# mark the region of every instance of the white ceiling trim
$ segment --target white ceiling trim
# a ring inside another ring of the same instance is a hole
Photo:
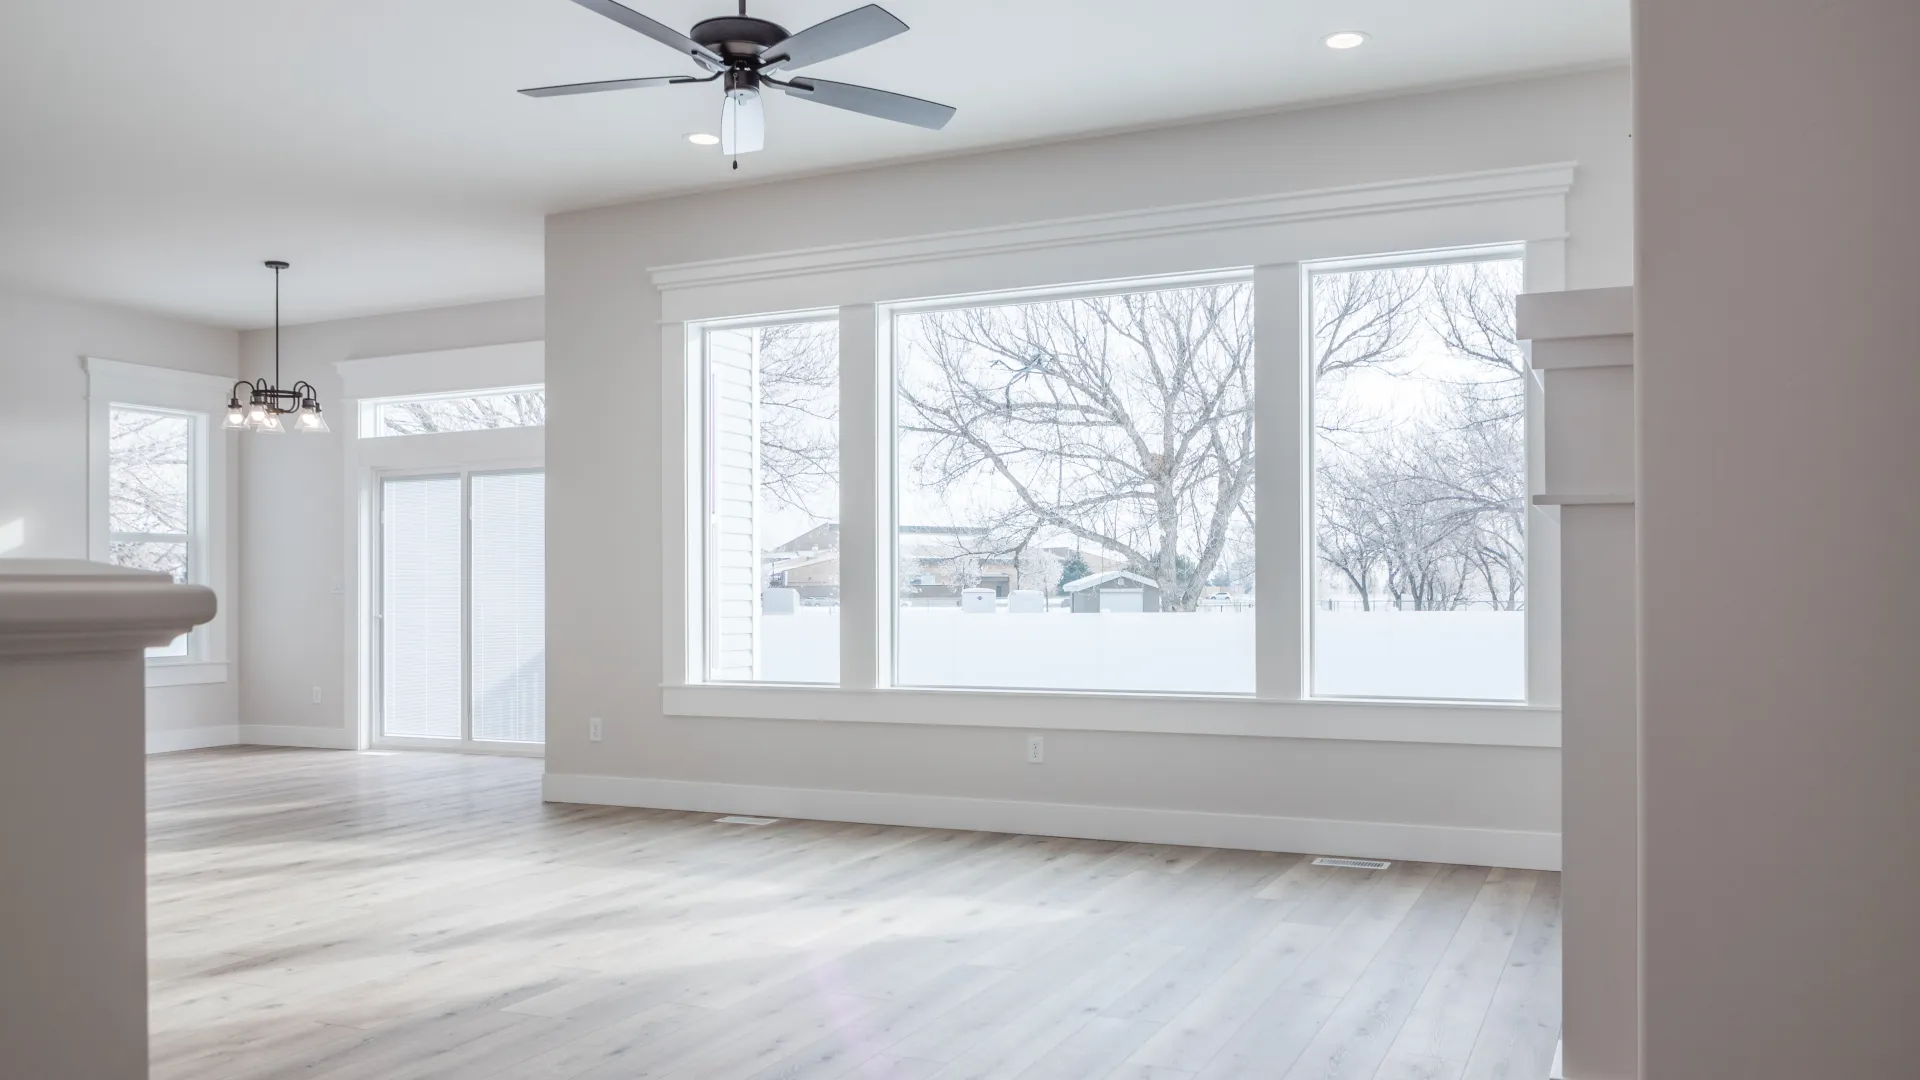
[[[1565,196],[1574,184],[1574,163],[1554,164],[1253,197],[932,234],[913,237],[662,266],[649,270],[655,286],[665,291],[805,275],[887,267],[965,256],[1006,254],[1062,246],[1238,230],[1394,211],[1466,206],[1540,196]]]

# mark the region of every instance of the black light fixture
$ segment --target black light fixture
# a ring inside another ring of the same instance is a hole
[[[279,387],[280,369],[280,272],[289,268],[289,263],[279,260],[269,260],[263,264],[274,272],[274,376],[271,385],[264,377],[253,382],[237,381],[232,389],[224,427],[229,430],[249,430],[265,434],[284,433],[289,425],[301,432],[323,433],[330,430],[319,405],[316,388],[303,380],[284,390]],[[241,399],[243,388],[247,399],[243,406]]]

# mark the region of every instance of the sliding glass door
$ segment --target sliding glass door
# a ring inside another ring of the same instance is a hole
[[[529,470],[457,471],[382,476],[379,493],[379,593],[375,610],[378,672],[378,742],[388,745],[515,749],[538,747],[544,742],[545,652],[544,615],[544,472]]]

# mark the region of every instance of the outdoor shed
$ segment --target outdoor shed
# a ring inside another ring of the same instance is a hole
[[[1162,609],[1159,585],[1153,580],[1126,570],[1112,570],[1076,579],[1061,586],[1071,598],[1071,613],[1126,612],[1158,612]]]

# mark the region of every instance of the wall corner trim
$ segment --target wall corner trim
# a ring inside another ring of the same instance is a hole
[[[1342,855],[1558,871],[1560,867],[1560,836],[1556,833],[1415,824],[1300,818],[1157,808],[1101,806],[916,794],[834,790],[548,772],[543,779],[543,798],[550,802],[637,807],[718,814],[741,813],[762,816],[1248,850]]]

